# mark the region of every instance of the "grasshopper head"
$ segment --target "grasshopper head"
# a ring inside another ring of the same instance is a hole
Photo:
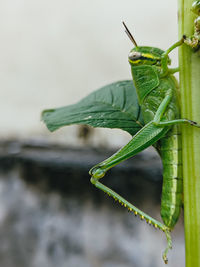
[[[130,51],[128,59],[131,66],[142,65],[155,65],[160,66],[161,64],[161,57],[164,52],[164,51],[158,48],[152,47],[142,46],[138,46],[133,36],[129,30],[124,22],[123,21],[124,28],[125,26],[125,31],[128,36],[135,47]],[[167,55],[167,61],[170,66],[171,62],[171,61]],[[196,1],[199,2],[200,2],[200,0]]]
[[[131,50],[128,57],[129,63],[132,65],[130,66],[143,65],[155,65],[160,66],[161,62],[161,56],[164,52],[164,51],[158,48],[153,47],[141,46],[137,46]],[[168,57],[168,64],[170,64],[170,60]]]

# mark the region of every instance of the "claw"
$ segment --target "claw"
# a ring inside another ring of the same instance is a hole
[[[163,256],[164,263],[167,264],[168,262],[167,254],[168,254],[169,249],[172,249],[172,242],[170,234],[170,229],[166,228],[164,231],[167,239],[167,247],[163,253],[162,258]]]

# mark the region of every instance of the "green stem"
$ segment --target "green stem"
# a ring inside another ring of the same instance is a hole
[[[184,212],[186,259],[186,267],[200,267],[200,130],[194,127],[183,125],[182,128],[183,137],[182,141],[183,151],[183,168],[184,190]],[[180,79],[181,101],[181,108],[182,118],[187,118],[200,123],[200,52],[194,53],[190,48],[185,45],[183,45],[179,50]],[[179,38],[184,34],[188,36],[193,34],[195,16],[190,10],[194,0],[179,0]]]

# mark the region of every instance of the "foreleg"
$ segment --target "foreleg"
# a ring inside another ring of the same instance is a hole
[[[196,127],[200,128],[200,124],[198,124],[198,123],[188,119],[177,119],[166,121],[161,121],[162,118],[172,98],[172,92],[170,89],[161,103],[156,113],[153,121],[154,125],[159,126],[157,127],[173,126],[173,125],[186,123]]]

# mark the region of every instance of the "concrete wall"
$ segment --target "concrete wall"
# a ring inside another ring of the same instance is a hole
[[[163,232],[155,229],[140,219],[96,188],[89,181],[88,169],[97,162],[101,161],[113,151],[82,149],[82,150],[56,146],[50,147],[27,143],[8,142],[0,145],[0,266],[5,267],[118,267],[159,267],[164,266],[161,255],[166,246],[166,239]],[[162,178],[159,158],[145,153],[140,154],[110,170],[102,182],[123,196],[138,207],[160,221],[160,199]],[[181,216],[172,234],[173,248],[169,253],[169,262],[168,267],[177,267],[184,266],[184,244],[183,221]]]

